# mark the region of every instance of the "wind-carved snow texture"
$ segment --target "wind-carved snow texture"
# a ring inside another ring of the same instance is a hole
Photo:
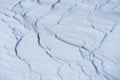
[[[120,0],[0,0],[0,80],[120,80],[120,49],[120,15],[119,17],[120,11]]]

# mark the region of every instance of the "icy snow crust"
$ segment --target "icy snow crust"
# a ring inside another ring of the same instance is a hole
[[[120,80],[120,23],[120,0],[0,0],[0,80]]]

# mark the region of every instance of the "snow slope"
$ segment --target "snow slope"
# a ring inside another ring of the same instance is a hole
[[[120,0],[0,0],[0,80],[120,80],[120,41]]]

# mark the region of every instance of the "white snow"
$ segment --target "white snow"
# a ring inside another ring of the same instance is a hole
[[[120,71],[120,31],[120,1],[118,0],[0,0],[0,80],[120,80],[120,75],[119,77]]]

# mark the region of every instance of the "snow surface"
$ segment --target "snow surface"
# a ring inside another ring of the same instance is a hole
[[[0,0],[0,80],[120,80],[120,23],[120,0]]]

